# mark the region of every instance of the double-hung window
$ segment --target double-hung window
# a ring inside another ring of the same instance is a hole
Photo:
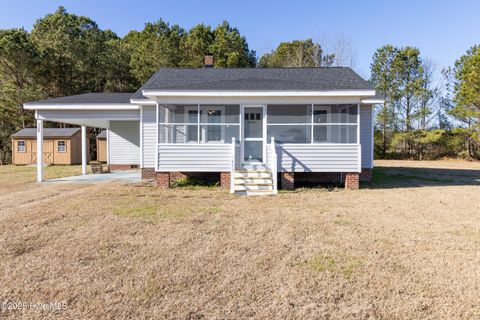
[[[19,140],[17,143],[17,152],[21,153],[25,153],[26,151],[25,141],[23,140]]]
[[[58,140],[57,148],[57,152],[62,153],[62,152],[66,152],[66,141],[62,140],[61,140],[59,142]]]

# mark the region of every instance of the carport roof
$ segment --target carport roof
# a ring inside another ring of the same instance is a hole
[[[130,98],[132,95],[132,93],[86,93],[82,94],[48,99],[25,103],[24,106],[35,105],[43,105],[70,104],[75,105],[82,104],[130,104]]]

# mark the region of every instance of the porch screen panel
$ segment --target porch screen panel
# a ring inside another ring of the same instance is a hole
[[[358,110],[358,104],[330,104],[328,105],[268,105],[267,110],[267,137],[269,141],[273,136],[278,143],[307,144],[311,143],[326,144],[357,144]]]
[[[159,105],[159,143],[197,143],[198,139],[198,110],[197,105]]]
[[[304,144],[311,143],[311,119],[312,105],[267,105],[267,141],[270,141],[271,137],[274,137],[276,142],[281,143],[287,143]]]
[[[239,105],[161,105],[159,108],[159,143],[164,144],[178,144],[191,143],[195,144],[204,143],[231,143],[233,136],[238,141],[240,134],[240,120],[239,115],[240,109]]]
[[[357,137],[358,105],[354,104],[342,104],[338,105],[314,105],[313,110],[313,143],[326,143],[353,144],[357,143]]]

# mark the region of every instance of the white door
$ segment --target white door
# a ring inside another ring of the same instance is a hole
[[[264,123],[265,117],[265,107],[261,105],[254,106],[242,106],[242,142],[241,155],[243,163],[263,163],[265,156],[265,127]]]

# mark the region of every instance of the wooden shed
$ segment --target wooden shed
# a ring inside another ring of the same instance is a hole
[[[45,164],[68,165],[81,163],[81,132],[80,128],[44,128],[43,159]],[[37,137],[35,128],[27,128],[19,131],[12,135],[12,163],[16,165],[22,165],[35,164],[37,161]]]
[[[96,136],[96,149],[97,161],[100,162],[107,162],[107,132],[108,131],[104,130]]]

